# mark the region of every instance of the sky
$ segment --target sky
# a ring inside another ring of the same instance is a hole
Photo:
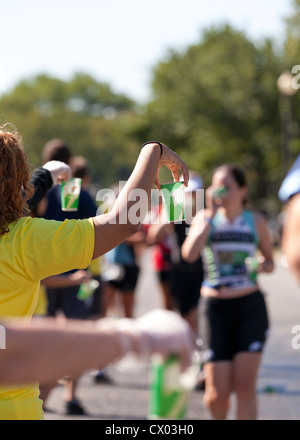
[[[172,50],[180,51],[200,41],[203,30],[211,26],[227,23],[246,34],[253,42],[258,42],[267,37],[279,40],[283,36],[284,28],[283,20],[291,13],[291,0],[119,0],[0,0],[1,10],[1,28],[2,36],[0,70],[0,94],[9,91],[18,81],[44,73],[68,81],[76,71],[89,74],[100,82],[108,83],[114,92],[123,93],[139,102],[146,101],[150,94],[151,69]]]

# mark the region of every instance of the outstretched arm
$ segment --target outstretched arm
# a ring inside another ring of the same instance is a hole
[[[206,201],[207,209],[198,211],[193,220],[191,226],[189,233],[184,242],[181,249],[182,257],[188,262],[192,263],[196,261],[199,257],[208,240],[212,226],[212,221],[218,210],[220,205],[217,200],[213,198],[213,188],[212,186],[206,189]]]
[[[121,242],[135,233],[140,229],[141,222],[147,213],[151,196],[151,190],[155,184],[159,187],[160,185],[158,175],[159,170],[162,165],[167,166],[171,171],[173,175],[174,181],[179,181],[179,171],[182,170],[185,185],[188,185],[188,170],[185,164],[176,154],[162,143],[162,150],[158,143],[149,143],[142,148],[133,172],[118,197],[110,213],[99,215],[93,219],[95,232],[95,242],[93,259],[103,255],[111,249],[115,247]],[[140,195],[139,206],[141,213],[140,218],[135,218],[132,211],[132,207],[137,203],[136,197]]]
[[[211,228],[211,225],[207,219],[212,219],[209,212],[206,217],[204,211],[198,211],[192,222],[191,227],[187,236],[181,248],[181,252],[183,259],[190,263],[195,262],[199,257],[201,253],[207,242]]]
[[[174,312],[162,310],[156,310],[136,319],[121,319],[117,321],[106,318],[91,322],[82,322],[70,321],[59,323],[55,320],[50,319],[34,320],[30,323],[20,321],[3,323],[6,335],[6,349],[0,350],[0,384],[13,384],[35,382],[47,383],[65,375],[76,377],[89,369],[102,367],[119,359],[129,352],[132,352],[139,357],[150,358],[152,354],[159,353],[165,356],[172,354],[178,354],[183,370],[191,365],[194,346],[193,340],[189,326],[179,315]]]

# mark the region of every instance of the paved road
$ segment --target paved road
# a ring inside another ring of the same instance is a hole
[[[293,336],[292,327],[300,324],[300,287],[287,268],[282,265],[280,255],[276,258],[276,269],[272,275],[260,275],[260,282],[266,296],[271,323],[271,331],[259,375],[257,387],[259,410],[259,420],[290,420],[300,419],[300,349],[293,349],[291,344]],[[148,365],[133,366],[121,364],[109,366],[107,370],[113,381],[113,385],[95,385],[90,371],[81,377],[78,390],[79,397],[89,415],[79,419],[102,420],[143,420],[147,418],[149,392],[149,370]],[[135,312],[137,316],[147,311],[161,306],[158,284],[153,273],[147,269],[150,256],[146,254],[143,259],[143,271],[138,284],[136,306]],[[63,387],[59,386],[52,391],[47,403],[49,410],[45,415],[46,420],[63,420],[80,418],[64,416],[63,393]],[[203,405],[202,400],[203,393],[199,391],[194,391],[191,397],[187,416],[188,420],[211,420],[210,415]],[[235,401],[233,395],[231,408],[227,419],[235,419]],[[265,391],[265,387],[271,387],[277,391],[271,393]]]

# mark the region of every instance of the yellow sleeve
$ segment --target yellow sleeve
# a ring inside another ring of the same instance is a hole
[[[75,269],[86,269],[91,262],[94,249],[94,227],[92,219],[80,220],[66,220],[63,222],[34,218],[36,219],[29,218],[24,224],[22,229],[21,244],[21,253],[25,272],[30,279],[35,280],[41,280],[49,276],[63,273]]]
[[[104,257],[100,257],[91,261],[90,265],[89,265],[88,269],[94,277],[95,276],[99,276],[101,275],[102,259]]]
[[[46,293],[45,288],[41,283],[40,285],[38,297],[38,300],[34,313],[35,316],[46,316],[47,314],[47,297]]]

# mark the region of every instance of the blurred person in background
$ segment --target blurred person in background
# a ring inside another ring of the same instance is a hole
[[[175,305],[171,293],[170,278],[170,274],[172,266],[171,257],[171,252],[172,240],[171,238],[172,226],[165,225],[161,228],[161,223],[165,223],[164,208],[162,197],[159,197],[158,203],[149,214],[149,224],[147,224],[145,228],[147,244],[152,247],[151,252],[153,270],[156,275],[160,288],[163,306],[167,310],[175,310]]]
[[[128,318],[132,318],[134,315],[135,297],[136,289],[139,277],[140,269],[135,252],[135,244],[145,240],[143,232],[140,232],[129,239],[123,242],[104,256],[105,266],[104,280],[105,280],[104,294],[106,297],[106,314],[111,313],[116,315],[120,314]],[[118,307],[120,301],[121,311]]]
[[[156,224],[151,225],[148,230],[148,242],[153,243],[157,242],[159,243],[164,242],[168,243],[169,249],[169,268],[166,279],[167,281],[173,310],[177,309],[183,318],[186,319],[195,335],[197,335],[198,323],[198,305],[200,298],[200,290],[203,279],[203,265],[202,258],[200,254],[196,261],[189,263],[182,258],[181,252],[181,248],[189,229],[189,224],[185,221],[174,223],[167,223],[164,215],[162,213],[161,221]],[[196,202],[197,190],[203,189],[203,182],[199,175],[195,172],[191,172],[188,186],[185,190],[185,194],[186,204],[190,204],[192,217],[195,217],[198,207]]]
[[[300,280],[300,156],[299,154],[294,163],[288,172],[282,183],[278,194],[279,198],[284,204],[282,212],[284,215],[281,225],[282,229],[281,248],[287,265],[292,271],[298,280]]]
[[[41,216],[48,220],[64,221],[66,219],[84,219],[96,216],[98,207],[87,190],[90,183],[90,168],[88,162],[81,157],[73,157],[69,145],[64,141],[60,139],[52,139],[45,144],[42,153],[43,162],[57,160],[65,163],[71,167],[72,177],[79,177],[83,179],[83,185],[80,193],[78,211],[66,212],[61,209],[61,190],[60,185],[53,186],[48,192],[46,198],[46,210]],[[78,298],[78,292],[81,284],[91,278],[91,274],[87,271],[86,272],[73,270],[71,272],[60,274],[61,278],[50,279],[44,280],[42,284],[46,287],[48,308],[46,316],[53,317],[59,316],[68,319],[80,319],[84,320],[88,318],[88,311],[85,302]],[[64,396],[66,413],[70,415],[84,415],[85,411],[76,395],[77,382],[65,379],[65,385]],[[42,395],[44,403],[50,390],[49,385],[47,392]],[[99,304],[100,292],[95,295]]]
[[[99,319],[102,315],[102,288],[103,282],[101,276],[101,266],[103,257],[92,261],[88,269],[89,275],[99,283],[99,287],[95,291],[91,297],[86,300],[85,305],[87,310],[87,314],[89,319]],[[91,179],[92,173],[91,166],[89,162],[85,157],[81,156],[73,156],[70,160],[70,164],[71,172],[73,177],[82,179],[81,186],[82,189],[88,192],[91,184]],[[98,213],[100,212],[98,207]]]
[[[143,227],[140,231],[124,241],[104,255],[103,274],[103,278],[105,282],[103,290],[103,312],[102,316],[106,316],[110,314],[120,314],[128,318],[132,318],[134,314],[135,297],[136,287],[138,282],[140,270],[139,263],[140,256],[136,249],[146,242]],[[124,184],[120,183],[119,185],[115,185],[111,188],[117,198]],[[120,303],[121,311],[118,307]]]
[[[206,190],[206,209],[198,213],[194,219],[188,235],[182,247],[182,256],[189,262],[196,261],[202,252],[205,265],[205,274],[201,289],[199,324],[199,331],[203,344],[205,385],[204,402],[215,419],[225,419],[229,408],[231,392],[235,392],[237,397],[237,419],[257,419],[256,380],[269,325],[268,316],[264,296],[258,285],[257,274],[261,272],[273,272],[273,255],[269,232],[264,217],[248,208],[248,197],[246,177],[242,169],[233,164],[226,164],[217,168],[213,174],[211,187]],[[256,261],[257,266],[253,274],[247,271],[246,258],[255,257],[258,249],[261,254]]]
[[[63,181],[68,181],[71,176],[71,170],[69,166],[63,162],[57,161],[49,161],[44,164],[43,167],[39,167],[35,169],[32,175],[31,182],[34,188],[34,193],[32,197],[28,202],[31,217],[35,217],[40,218],[43,214],[47,206],[46,197],[47,192],[51,189],[53,185],[57,185]],[[34,316],[46,316],[48,306],[45,285],[41,282],[40,290]]]

